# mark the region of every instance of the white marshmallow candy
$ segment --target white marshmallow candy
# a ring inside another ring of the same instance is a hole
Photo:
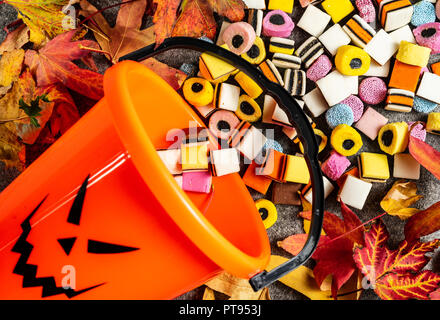
[[[180,149],[176,149],[158,150],[157,152],[162,161],[165,165],[170,173],[174,175],[182,174],[181,159],[181,149],[179,148]]]
[[[391,58],[397,51],[398,48],[396,48],[395,43],[392,38],[385,30],[381,29],[376,34],[367,45],[364,49],[379,65],[383,65],[388,62]]]
[[[239,155],[236,148],[225,148],[227,149],[214,150],[210,152],[213,170],[213,174],[216,176],[222,176],[240,171],[240,164]]]
[[[324,199],[326,199],[331,193],[334,189],[334,187],[332,183],[324,176],[323,175],[324,189]],[[311,187],[305,194],[304,198],[310,203],[313,203],[312,199],[313,194],[313,190]]]
[[[261,131],[253,126],[249,127],[249,132],[246,133],[242,140],[236,148],[249,160],[254,160],[261,151],[266,143],[267,139]]]
[[[246,4],[247,8],[252,9],[260,9],[265,10],[266,8],[265,0],[244,0],[242,1]]]
[[[320,115],[328,110],[329,106],[327,102],[319,88],[316,88],[311,91],[302,97],[305,104],[310,112],[315,118],[320,116]]]
[[[297,26],[310,34],[316,37],[320,36],[324,31],[331,19],[331,16],[312,5],[308,5],[306,9],[298,23]]]
[[[348,205],[361,210],[363,207],[372,187],[372,183],[367,182],[357,178],[351,175],[348,175],[340,193],[340,200],[347,205]]]
[[[424,72],[417,91],[416,95],[420,97],[435,103],[440,104],[440,76],[430,72]]]
[[[350,37],[343,31],[342,27],[338,24],[334,24],[334,25],[324,32],[318,39],[332,56],[335,56],[339,47],[341,46],[348,45],[351,41]]]
[[[394,163],[393,176],[396,178],[411,179],[418,180],[420,177],[420,163],[417,162],[411,154],[407,153],[394,154]]]
[[[240,87],[226,83],[220,83],[216,89],[220,92],[216,92],[215,103],[216,107],[227,110],[232,111],[236,111],[238,107],[239,100],[240,94]]]
[[[394,43],[396,52],[397,52],[400,46],[401,41],[406,41],[411,43],[416,44],[416,40],[415,39],[412,31],[408,24],[390,33],[389,34],[391,37]]]
[[[390,61],[387,62],[383,65],[382,66],[373,60],[371,60],[369,70],[362,76],[367,76],[384,77],[388,77],[390,69]]]
[[[348,97],[352,94],[356,94],[358,83],[354,84],[355,79],[357,81],[357,76],[345,76],[335,70],[323,78],[317,81],[316,83],[322,94],[330,107],[339,103]],[[308,107],[310,107],[305,98],[307,94],[303,99]]]

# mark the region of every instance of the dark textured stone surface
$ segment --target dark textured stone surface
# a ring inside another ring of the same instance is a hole
[[[294,233],[303,233],[302,222],[296,217],[301,207],[278,205],[278,222],[268,231],[272,246],[272,253],[290,257],[287,253],[276,246],[276,242]],[[367,221],[382,212],[379,203],[396,179],[390,179],[386,184],[375,183],[363,210],[354,210],[359,216],[362,221]],[[417,203],[416,208],[425,208],[440,200],[439,182],[426,169],[422,168],[420,180],[417,182],[420,193],[425,197]],[[174,50],[160,56],[160,60],[178,68],[183,62],[196,63],[198,55],[189,51]],[[394,249],[404,237],[403,232],[404,222],[397,217],[385,216],[383,219],[391,235],[389,245]],[[403,121],[427,121],[427,115],[414,112],[408,114],[384,111],[382,104],[374,108],[389,118],[390,122]],[[308,299],[301,294],[280,283],[276,283],[270,286],[270,292],[273,299]],[[8,5],[2,4],[0,8],[0,26],[3,27],[16,19],[16,12]],[[4,188],[15,178],[18,173],[12,170],[3,170],[1,165],[0,170],[0,191]],[[286,153],[297,153],[299,149],[277,129],[276,137],[282,144]],[[364,143],[362,151],[381,152],[376,141],[370,141],[366,136],[362,135]],[[341,209],[335,199],[335,192],[326,201],[326,210],[339,214]],[[199,288],[178,298],[181,299],[201,299],[204,289]],[[296,47],[308,36],[305,32],[296,27],[292,38],[296,41]],[[111,24],[115,24],[118,7],[104,12],[104,15]],[[428,134],[427,142],[440,150],[440,137]],[[323,116],[316,120],[318,127],[330,135],[331,131],[325,123]],[[92,3],[99,9],[115,2],[110,0],[93,0]],[[379,299],[371,289],[362,293],[361,299]],[[302,14],[302,10],[296,2],[293,18],[296,24]],[[97,57],[98,67],[103,71],[109,66],[103,57]],[[439,255],[437,254],[430,265],[436,272],[440,270]],[[151,18],[145,16],[143,22],[144,27],[151,24]],[[322,154],[321,158],[325,160],[325,155],[329,150],[328,146]],[[251,192],[256,199],[262,197],[257,192]],[[0,30],[0,42],[4,38],[5,32]],[[393,158],[389,157],[390,170],[392,170]],[[308,92],[315,86],[308,82]],[[439,61],[438,57],[433,57],[432,61]],[[351,157],[352,164],[356,163],[355,158]],[[439,112],[440,108],[438,106],[435,111]],[[313,266],[311,260],[308,265]]]

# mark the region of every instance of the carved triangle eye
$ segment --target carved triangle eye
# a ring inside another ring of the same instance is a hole
[[[69,238],[59,239],[57,240],[63,249],[67,256],[68,255],[69,255],[77,238],[75,237],[71,237],[73,238]]]

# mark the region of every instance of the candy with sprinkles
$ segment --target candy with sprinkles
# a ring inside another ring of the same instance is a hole
[[[363,75],[366,76],[384,77],[384,78],[388,77],[390,69],[390,61],[386,62],[384,65],[380,65],[376,62],[373,60],[371,60],[369,70],[368,68],[367,72]]]
[[[278,37],[271,37],[269,47],[269,51],[273,53],[281,53],[291,55],[294,53],[294,49],[295,41],[291,39],[289,39]]]
[[[433,23],[429,23],[421,25],[415,29],[413,31],[416,40],[419,45],[430,48],[432,50],[432,54],[440,53],[440,23],[436,22],[431,22]]]
[[[437,103],[435,103],[417,96],[414,99],[413,107],[415,111],[422,113],[429,113],[433,111],[437,106]]]
[[[261,37],[263,18],[263,11],[258,9],[250,9],[248,12],[248,23],[252,26],[255,31],[256,36]]]
[[[257,121],[261,118],[262,112],[260,107],[256,101],[247,95],[241,95],[239,101],[237,110],[235,112],[237,116],[240,120],[251,122],[253,122]]]
[[[369,54],[371,58],[375,60],[378,64],[383,65],[388,62],[395,53],[397,49],[394,42],[392,38],[388,33],[381,29],[375,35],[367,45],[365,46],[364,50]]]
[[[331,17],[334,23],[338,23],[341,20],[347,16],[353,11],[354,11],[354,8],[350,0],[326,0],[321,3],[321,4],[323,8]]]
[[[248,167],[245,172],[245,173],[242,178],[244,183],[249,187],[265,195],[267,192],[273,180],[257,173],[257,168],[258,170],[257,164],[254,160]]]
[[[287,91],[291,93],[292,96],[303,96],[306,92],[306,73],[302,70],[298,70],[286,69],[284,76],[284,87]]]
[[[355,4],[357,9],[358,9],[360,17],[366,21],[368,23],[374,22],[376,18],[376,11],[374,6],[372,2],[372,0],[356,0]]]
[[[282,37],[286,38],[290,36],[295,26],[290,16],[283,11],[279,10],[274,10],[265,15],[263,22],[263,35],[271,37],[273,36],[278,37]]]
[[[337,104],[348,97],[352,94],[354,94],[351,82],[351,80],[356,80],[356,86],[357,84],[357,78],[355,77],[344,76],[336,70],[335,70],[316,82],[319,89],[330,107]]]
[[[417,162],[411,154],[407,153],[402,153],[394,155],[394,160],[393,177],[396,178],[409,179],[418,180],[420,177],[420,163]]]
[[[334,128],[332,132],[330,142],[333,148],[340,154],[344,156],[351,156],[356,154],[361,148],[363,144],[362,139],[359,133],[355,129],[350,126],[345,124],[341,124]]]
[[[255,99],[260,96],[263,91],[259,85],[253,80],[243,72],[238,72],[234,79],[236,80],[236,81],[240,86],[251,98]]]
[[[372,182],[383,183],[390,178],[390,173],[387,156],[384,154],[366,152],[362,152],[358,157],[358,163],[360,178],[365,181]]]
[[[380,2],[379,15],[380,23],[387,32],[395,30],[401,27],[410,23],[414,10],[412,5],[409,0],[383,0]]]
[[[206,170],[207,171],[193,171],[183,172],[182,177],[182,190],[187,191],[201,193],[210,193],[212,184],[212,176],[210,171]]]
[[[322,170],[325,175],[330,179],[334,181],[338,180],[343,174],[351,164],[347,157],[344,156],[335,151],[331,151],[329,156],[324,162],[321,167]]]
[[[225,110],[216,110],[211,116],[209,120],[209,128],[213,135],[220,139],[228,140],[232,134],[235,128],[240,124],[240,120],[238,118],[233,112]]]
[[[427,23],[434,22],[436,18],[435,8],[434,4],[427,1],[423,1],[418,2],[413,5],[414,11],[411,20],[411,24],[415,26],[419,26]]]
[[[418,122],[416,125],[414,122],[408,122],[408,129],[410,132],[410,136],[413,136],[420,140],[425,141],[426,139],[427,132],[425,127],[425,123]]]
[[[277,220],[278,216],[277,214],[277,210],[274,204],[270,201],[266,199],[260,199],[255,202],[258,212],[259,212],[265,228],[267,229],[274,225]]]
[[[354,15],[342,28],[349,36],[355,45],[360,46],[358,47],[364,48],[372,39],[375,36],[376,32],[369,24],[358,15]]]
[[[337,50],[340,46],[347,45],[351,42],[351,39],[338,23],[334,25],[327,29],[318,39],[325,47],[329,53],[333,56],[336,54]]]
[[[389,83],[389,87],[407,90],[411,92],[415,92],[420,76],[421,70],[422,68],[418,66],[413,66],[396,60],[394,65]]]
[[[265,57],[266,59],[266,54],[265,45],[262,39],[263,38],[261,38],[257,36],[254,43],[249,50],[245,53],[241,55],[241,57],[252,64],[259,64],[264,61]]]
[[[385,109],[390,111],[405,112],[410,112],[412,109],[414,101],[414,93],[410,91],[401,89],[391,88],[388,91]]]
[[[365,111],[360,120],[355,124],[355,128],[363,133],[372,140],[375,140],[378,134],[380,129],[388,122],[388,118],[382,115],[371,107],[368,107]]]
[[[362,210],[372,187],[372,184],[351,175],[347,175],[347,177],[341,189],[340,196],[340,200],[345,204],[353,207],[357,209]]]
[[[319,37],[323,32],[331,19],[330,15],[329,15],[312,5],[308,5],[306,9],[298,23],[297,26],[307,32],[312,36]]]
[[[324,52],[324,48],[317,38],[311,36],[298,47],[295,52],[295,55],[301,58],[301,59],[304,64],[305,68],[309,68],[312,63],[321,56]]]
[[[307,108],[310,112],[315,118],[320,116],[320,115],[328,110],[329,106],[320,89],[316,88],[311,91],[305,95],[304,94],[303,99]]]
[[[362,101],[356,96],[352,95],[342,101],[341,103],[346,105],[350,107],[352,109],[353,113],[353,121],[356,122],[362,117],[364,109],[364,105]]]
[[[221,83],[216,85],[214,95],[214,105],[218,108],[233,111],[237,110],[240,93],[240,87],[227,83]]]
[[[413,34],[413,32],[409,26],[410,25],[406,25],[402,27],[389,33],[394,43],[395,51],[396,53],[398,49],[399,49],[401,41],[406,41],[415,44],[416,40]]]
[[[341,124],[346,124],[350,126],[352,125],[354,121],[354,117],[352,109],[348,106],[344,104],[340,103],[340,104],[335,105],[328,110],[325,115],[326,121],[328,125],[332,128],[334,128]]]
[[[211,150],[210,154],[212,166],[212,170],[213,176],[223,176],[229,174],[235,173],[240,171],[240,162],[239,155],[236,149],[232,148],[225,148],[217,150]]]
[[[333,66],[331,60],[324,54],[322,54],[307,70],[307,78],[315,82],[324,77],[330,72]]]
[[[284,86],[284,82],[282,77],[278,69],[273,63],[273,62],[269,60],[266,60],[260,64],[259,68],[268,79],[283,86]]]
[[[440,76],[429,72],[425,72],[422,77],[417,91],[416,95],[420,97],[440,105]]]
[[[268,10],[281,10],[289,14],[291,14],[293,10],[294,2],[294,0],[269,0],[268,6]]]
[[[346,45],[339,48],[335,57],[335,64],[336,68],[341,74],[351,76],[356,76],[363,75],[369,68],[371,60],[370,56],[366,52],[360,48],[355,46],[350,45]]]
[[[382,127],[380,131],[379,130],[378,141],[379,145],[382,151],[391,155],[393,155],[397,153],[401,153],[405,151],[408,145],[409,134],[408,125],[406,122],[393,122],[395,123],[390,123]]]
[[[411,65],[423,67],[426,67],[428,63],[430,57],[431,49],[426,47],[414,44],[406,41],[401,41],[399,49],[395,58],[401,62]]]
[[[247,8],[252,9],[266,9],[266,5],[265,0],[244,0],[242,1],[246,4]]]
[[[324,150],[327,144],[328,140],[328,139],[325,133],[320,130],[316,128],[312,129],[314,130],[315,137],[317,141],[318,145],[318,153],[319,153]],[[300,141],[298,145],[301,152],[302,153],[304,153],[304,148],[301,142]]]
[[[440,113],[438,112],[431,112],[433,113],[429,113],[427,122],[426,127],[427,132],[434,134],[440,135]]]
[[[287,205],[301,205],[301,200],[298,192],[302,189],[302,184],[296,183],[281,183],[275,182],[273,186],[272,193],[272,202],[276,204]]]
[[[378,104],[384,100],[385,100],[387,93],[387,87],[384,81],[377,77],[370,77],[363,79],[359,86],[359,96],[363,102],[369,104],[374,105]]]
[[[277,67],[281,68],[300,69],[302,60],[300,59],[302,58],[293,55],[289,55],[281,53],[275,53],[272,59],[272,63]]]
[[[186,100],[192,105],[196,107],[200,107],[209,105],[213,101],[214,95],[214,90],[210,82],[202,78],[193,77],[195,78],[190,78],[186,80],[183,86],[183,93]]]
[[[230,50],[231,51],[238,55],[240,55],[248,51],[254,43],[256,36],[255,30],[253,29],[251,25],[245,22],[235,22],[228,26],[223,33],[223,40]]]

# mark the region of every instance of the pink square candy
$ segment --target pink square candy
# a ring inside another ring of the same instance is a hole
[[[332,151],[330,155],[327,159],[322,165],[322,170],[325,175],[329,178],[335,181],[338,180],[350,165],[351,164],[349,160],[345,156],[341,155],[335,151]]]
[[[210,193],[212,181],[212,177],[210,171],[191,171],[189,172],[183,172],[182,179],[182,188],[184,191],[188,191],[202,193]]]
[[[388,121],[388,119],[373,109],[373,108],[369,107],[364,113],[360,119],[355,125],[356,128],[363,133],[372,140],[376,139],[379,131]]]

